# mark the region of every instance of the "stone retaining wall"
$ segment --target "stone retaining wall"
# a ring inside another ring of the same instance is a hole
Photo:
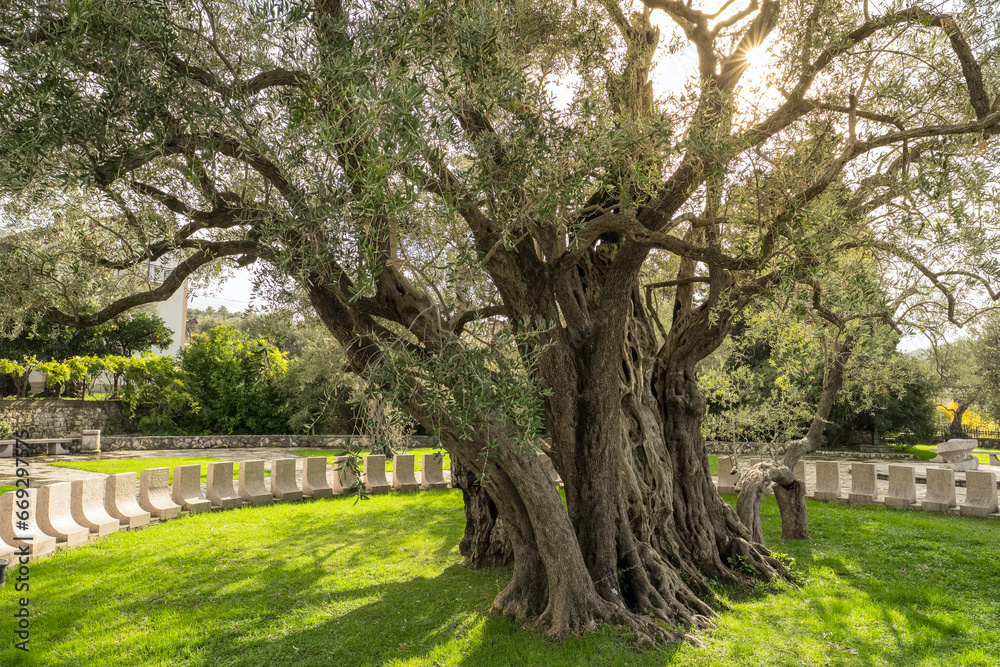
[[[86,401],[56,399],[0,400],[0,421],[9,422],[15,430],[28,429],[31,438],[62,438],[79,437],[81,431],[88,429],[99,429],[103,432],[109,432],[122,421],[121,407],[117,402],[107,401]]]

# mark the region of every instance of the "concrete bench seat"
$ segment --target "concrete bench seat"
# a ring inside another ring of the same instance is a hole
[[[330,486],[327,476],[327,460],[325,456],[307,457],[303,459],[302,489],[305,497],[312,498],[320,498],[329,497],[334,494],[334,489]]]
[[[71,547],[87,543],[90,539],[90,528],[81,525],[73,519],[71,506],[72,500],[72,485],[69,481],[55,484],[43,486],[38,489],[38,500],[37,521],[42,531],[51,536],[56,537],[59,546]]]
[[[197,513],[210,510],[212,506],[211,501],[202,496],[200,477],[201,471],[201,464],[175,466],[173,474],[172,500],[186,510],[192,513]]]
[[[358,478],[351,469],[347,466],[348,456],[338,456],[334,458],[333,467],[333,491],[334,495],[341,495],[347,493],[350,488],[358,483]]]
[[[243,499],[236,491],[233,484],[234,463],[229,461],[208,463],[207,472],[206,497],[211,501],[214,508],[229,509],[241,507],[243,503]]]
[[[93,535],[100,538],[118,531],[121,527],[120,521],[108,514],[105,508],[105,498],[106,488],[104,478],[100,477],[89,478],[89,479],[73,481],[71,491],[71,513],[74,520],[80,525],[88,528]]]
[[[997,512],[998,506],[997,479],[995,473],[983,471],[967,471],[966,476],[966,499],[960,508],[960,515],[965,516],[973,516],[984,517]]]
[[[139,485],[139,497],[138,502],[140,507],[161,521],[168,520],[179,516],[183,508],[172,500],[169,481],[170,468],[166,467],[145,469],[140,472]]]
[[[296,458],[274,459],[271,465],[270,490],[275,500],[296,502],[303,500],[303,493],[296,479]]]
[[[363,469],[366,488],[370,494],[376,494],[387,493],[391,488],[386,476],[385,463],[385,455],[368,455],[364,457],[364,465]]]
[[[910,509],[915,507],[917,502],[916,491],[916,481],[915,468],[911,466],[899,465],[888,465],[888,477],[889,485],[888,492],[884,500],[884,506],[899,509]]]
[[[949,509],[956,506],[955,478],[953,470],[949,469],[927,467],[926,472],[926,495],[921,504],[921,510],[927,511],[947,513]]]
[[[393,460],[393,475],[392,488],[399,492],[414,492],[419,489],[419,485],[416,480],[415,476],[414,465],[415,458],[413,454],[394,455]]]
[[[36,516],[38,503],[37,498],[38,489],[26,489],[28,496],[17,497],[17,491],[10,491],[0,496],[0,537],[6,544],[19,549],[26,548],[31,557],[36,558],[50,554],[56,550],[57,538],[44,533],[37,523]],[[24,507],[19,506],[24,502]]]
[[[106,487],[105,498],[105,508],[108,513],[119,520],[122,526],[131,531],[146,526],[150,523],[151,513],[141,508],[137,501],[137,479],[135,473],[120,473],[109,475],[105,480]]]
[[[878,501],[877,481],[875,464],[853,462],[851,466],[851,478],[852,484],[848,499],[849,504],[853,505],[874,504]]]
[[[271,504],[275,500],[265,484],[265,460],[248,460],[239,463],[239,473],[238,492],[242,499],[254,506]]]
[[[422,489],[437,490],[443,490],[449,488],[448,482],[444,479],[443,470],[443,457],[432,454],[422,454],[422,472],[420,485]]]

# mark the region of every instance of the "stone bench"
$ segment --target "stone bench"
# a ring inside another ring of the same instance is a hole
[[[122,526],[130,530],[138,529],[150,523],[151,513],[141,508],[137,501],[137,476],[133,473],[110,474],[105,480],[106,487],[105,494],[105,508],[108,513],[119,520]]]
[[[211,501],[213,508],[230,509],[242,506],[243,500],[234,487],[233,481],[234,463],[230,462],[213,462],[207,464],[206,497]]]
[[[960,515],[967,516],[983,517],[998,511],[997,479],[995,473],[983,471],[967,471],[966,476],[966,499],[960,508]]]
[[[359,481],[353,470],[347,466],[348,456],[338,456],[334,458],[333,467],[333,490],[335,495],[340,495],[349,492],[352,486],[356,485]]]
[[[27,439],[20,441],[29,445],[46,445],[48,455],[60,455],[72,453],[66,447],[75,441],[71,438],[46,439]],[[14,447],[17,440],[0,440],[0,458],[9,458],[13,457]]]
[[[840,470],[839,463],[835,461],[817,461],[815,465],[816,477],[816,486],[814,492],[814,499],[829,502],[836,502],[841,498],[840,477]]]
[[[287,459],[273,459],[271,466],[270,488],[273,498],[280,501],[302,501],[303,493],[296,480],[296,458]]]
[[[386,477],[385,462],[385,455],[368,455],[364,457],[364,464],[363,469],[365,485],[370,494],[388,493],[391,487]]]
[[[737,484],[739,477],[739,472],[736,466],[736,460],[732,457],[724,457],[720,456],[718,459],[718,485],[717,489],[719,494],[737,494]]]
[[[71,547],[86,543],[90,540],[90,528],[81,525],[73,519],[71,507],[72,493],[72,485],[69,481],[55,484],[43,486],[38,489],[38,506],[36,518],[39,526],[45,533],[56,538],[60,546]]]
[[[211,510],[212,502],[202,495],[200,478],[201,464],[175,466],[173,474],[172,499],[174,503],[180,505],[186,510],[192,513],[197,513]]]
[[[310,498],[320,498],[329,497],[334,494],[334,490],[329,484],[327,476],[327,460],[325,456],[305,457],[303,461],[302,488],[304,496]]]
[[[928,511],[944,513],[956,505],[956,497],[954,471],[950,469],[927,467],[926,472],[926,498],[921,504],[922,511]]]
[[[878,499],[876,468],[874,463],[863,463],[853,462],[851,466],[851,489],[847,501],[852,505],[875,504]]]
[[[399,492],[414,492],[418,490],[419,486],[416,480],[414,466],[415,457],[411,454],[404,454],[402,455],[394,455],[393,460],[393,475],[392,488]]]
[[[884,506],[898,509],[911,509],[917,504],[916,489],[916,475],[914,467],[902,465],[888,465],[888,479],[889,485],[888,492],[884,500]]]
[[[239,466],[240,475],[238,486],[238,492],[242,499],[254,506],[271,504],[275,500],[265,484],[265,460],[251,460],[241,462]]]
[[[109,514],[105,508],[105,498],[106,488],[104,479],[99,477],[82,480],[76,480],[72,482],[71,497],[71,511],[73,519],[80,525],[86,527],[98,538],[117,532],[121,527],[120,521]]]
[[[168,520],[179,516],[183,507],[172,501],[169,480],[170,469],[166,467],[141,470],[139,480],[139,498],[138,503],[141,508],[162,521]]]
[[[422,454],[422,467],[421,488],[427,490],[443,490],[449,488],[448,482],[444,479],[443,470],[443,456],[439,456],[434,454]]]
[[[26,548],[32,558],[41,557],[56,551],[57,538],[44,533],[36,521],[38,489],[20,489],[27,492],[26,497],[22,492],[21,497],[17,497],[18,491],[11,491],[0,495],[0,537],[7,545],[20,549]]]

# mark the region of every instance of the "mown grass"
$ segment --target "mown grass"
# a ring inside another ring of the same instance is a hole
[[[169,480],[171,484],[174,467],[182,465],[201,464],[201,482],[207,482],[207,463],[220,462],[224,460],[212,457],[178,457],[174,458],[112,459],[106,460],[49,463],[49,465],[87,471],[111,474],[117,474],[127,472],[134,472],[137,478],[142,470],[154,468],[170,467]],[[235,462],[233,475],[234,479],[238,479],[239,471],[239,465]],[[265,476],[270,476],[270,471],[265,468]]]
[[[0,485],[0,495],[7,492],[16,490],[17,487],[12,485]]]
[[[398,453],[414,455],[414,471],[422,471],[422,455],[440,453],[443,455],[443,469],[450,469],[450,456],[446,450],[437,448],[412,448]],[[332,453],[330,449],[307,448],[295,448],[287,451],[297,456],[306,457],[325,456],[332,466],[335,457],[341,453],[339,451]],[[393,464],[391,456],[386,458],[386,469],[389,473],[393,471]]]
[[[821,665],[825,666],[996,665],[1000,647],[1000,605],[995,587],[1000,567],[1000,522],[809,502],[811,541],[781,541],[774,499],[766,498],[762,507],[768,545],[793,557],[801,587],[732,601],[715,629],[700,634],[701,648],[685,644],[637,650],[614,628],[554,643],[488,612],[493,598],[509,579],[507,571],[462,568],[457,548],[464,524],[459,491],[382,495],[356,505],[347,497],[197,515],[104,539],[33,564],[30,572],[31,652],[26,655],[12,648],[13,586],[0,589],[0,665],[235,666],[502,665]]]

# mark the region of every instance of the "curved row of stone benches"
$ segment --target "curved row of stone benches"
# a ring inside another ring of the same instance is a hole
[[[966,501],[960,505],[956,501],[955,470],[927,466],[926,471],[926,492],[924,500],[918,500],[916,490],[917,481],[915,467],[906,465],[888,465],[888,491],[880,502],[877,482],[878,478],[875,463],[851,462],[851,488],[845,497],[842,491],[839,461],[816,461],[815,466],[815,490],[809,497],[826,502],[845,502],[852,505],[879,504],[898,509],[909,509],[943,513],[957,513],[963,516],[984,517],[997,514],[1000,507],[996,473],[970,470],[965,472]],[[720,493],[736,493],[736,482],[739,476],[730,457],[719,457],[718,488]],[[800,460],[795,469],[795,477],[805,484],[805,462]]]
[[[205,494],[201,487],[201,464],[176,466],[173,470],[173,484],[169,483],[170,469],[165,467],[142,470],[137,481],[135,473],[123,473],[10,492],[0,495],[0,558],[10,561],[16,550],[24,548],[34,559],[52,553],[58,547],[71,547],[123,530],[136,530],[149,524],[153,518],[162,521],[177,517],[183,511],[194,513],[217,509],[321,498],[344,494],[358,482],[357,478],[345,464],[348,456],[335,457],[333,483],[328,482],[326,457],[302,457],[302,486],[296,480],[297,458],[277,459],[272,462],[270,484],[266,484],[265,461],[256,460],[240,462],[238,485],[234,485],[234,462],[208,463]],[[414,455],[395,455],[392,485],[386,480],[384,455],[371,455],[364,458],[365,486],[370,493],[385,493],[391,488],[405,493],[419,489],[446,489],[450,486],[444,477],[441,457],[425,453],[421,483],[415,480]]]

